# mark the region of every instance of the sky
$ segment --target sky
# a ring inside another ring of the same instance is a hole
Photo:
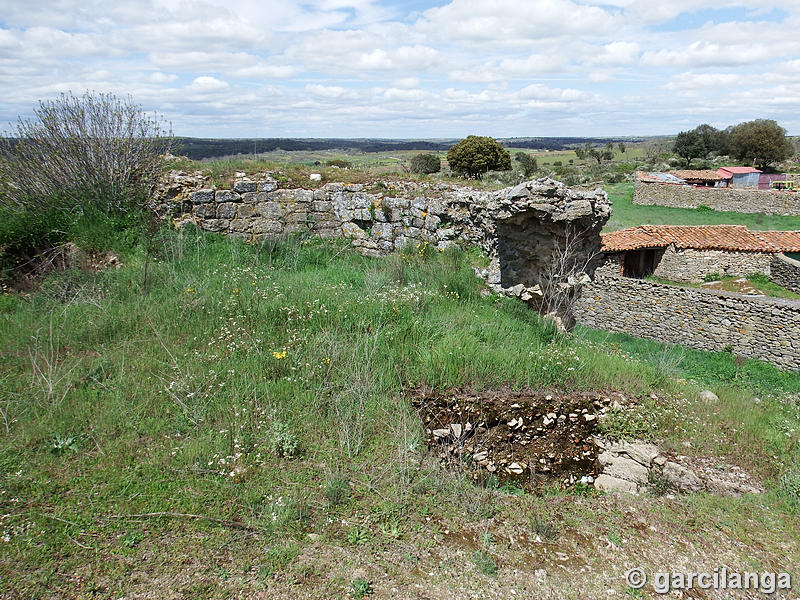
[[[775,119],[792,134],[800,135],[800,0],[386,0],[0,0],[0,122],[5,132],[18,116],[29,118],[40,100],[54,99],[61,93],[108,92],[128,98],[171,123],[175,135],[205,137],[459,138],[470,134],[500,137],[555,136],[638,136],[672,134],[705,122],[720,128],[755,118]]]

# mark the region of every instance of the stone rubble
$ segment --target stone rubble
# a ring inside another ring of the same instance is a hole
[[[763,488],[753,481],[748,474],[736,466],[721,465],[709,459],[678,456],[671,459],[663,455],[656,445],[643,442],[625,442],[615,443],[596,437],[595,442],[603,451],[597,456],[603,472],[594,480],[595,489],[608,492],[621,492],[636,494],[645,492],[657,482],[661,486],[678,493],[694,493],[704,491],[712,494],[737,496],[747,493],[763,493]]]

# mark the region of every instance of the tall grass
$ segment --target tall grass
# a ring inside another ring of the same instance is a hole
[[[146,254],[140,246],[123,253],[121,270],[53,272],[37,292],[1,305],[0,334],[0,504],[16,524],[36,522],[36,529],[8,529],[15,543],[0,545],[0,555],[28,572],[25,590],[50,590],[45,573],[81,557],[87,542],[116,545],[133,535],[130,523],[110,517],[161,512],[202,515],[245,524],[275,543],[303,539],[311,521],[348,509],[376,515],[387,532],[403,531],[401,515],[431,503],[458,511],[490,511],[485,491],[459,479],[450,479],[424,459],[421,426],[409,402],[415,388],[430,387],[442,392],[506,387],[560,390],[616,389],[644,399],[655,390],[666,401],[650,403],[658,437],[687,436],[673,425],[698,409],[692,401],[700,385],[717,384],[728,409],[718,418],[706,406],[701,414],[725,423],[743,418],[725,450],[762,458],[767,451],[781,458],[769,471],[774,478],[799,466],[797,446],[786,445],[784,428],[798,425],[792,407],[776,394],[800,391],[800,377],[756,363],[729,366],[727,357],[628,342],[591,332],[562,337],[517,299],[482,294],[470,265],[485,260],[472,251],[410,252],[382,259],[366,259],[339,242],[294,238],[255,246],[186,228],[152,236],[154,250],[145,278]],[[353,482],[355,508],[329,507],[322,493],[331,474]],[[209,525],[164,521],[150,524],[151,531],[209,532]],[[741,412],[749,389],[766,391],[757,417],[745,419]],[[97,538],[75,538],[83,526]],[[696,378],[700,383],[676,383],[675,377]]]

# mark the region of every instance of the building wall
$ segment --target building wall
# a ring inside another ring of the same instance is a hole
[[[676,249],[674,246],[669,246],[665,251],[653,274],[664,279],[679,282],[702,282],[706,275],[713,273],[730,276],[746,276],[753,273],[769,274],[773,254],[754,252],[738,252],[715,250]]]
[[[697,187],[654,183],[645,183],[635,180],[633,203],[641,205],[655,205],[684,208],[696,208],[700,206],[706,206],[715,210],[783,215],[800,215],[800,192],[770,191],[750,189],[716,188]]]
[[[800,261],[794,259],[782,254],[778,254],[773,257],[770,268],[770,279],[774,282],[783,287],[795,292],[800,293]]]
[[[592,328],[629,334],[638,337],[710,351],[730,350],[736,355],[763,360],[785,369],[800,370],[800,302],[768,298],[751,298],[739,294],[658,284],[642,280],[613,277],[598,277],[596,272],[595,280],[584,288],[576,309],[576,316],[579,323]]]

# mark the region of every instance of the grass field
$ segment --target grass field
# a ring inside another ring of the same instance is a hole
[[[706,225],[727,224],[744,225],[753,230],[800,230],[800,217],[796,217],[716,211],[705,209],[687,209],[656,206],[636,205],[632,203],[633,183],[620,183],[618,184],[608,184],[604,186],[612,203],[612,215],[603,231],[614,231],[625,228],[645,224]]]
[[[584,329],[562,337],[518,300],[483,294],[471,267],[486,260],[472,249],[438,253],[420,249],[384,259],[365,259],[339,243],[294,239],[254,246],[189,230],[161,233],[151,243],[158,255],[148,261],[139,245],[121,254],[123,268],[101,272],[72,270],[55,273],[34,294],[0,294],[0,598],[21,598],[590,598],[641,594],[626,585],[623,575],[629,567],[787,570],[800,577],[800,404],[800,376],[754,361],[737,361],[730,354],[696,352]],[[739,498],[707,496],[616,497],[556,486],[535,495],[474,485],[464,474],[445,468],[425,449],[420,422],[410,403],[415,392],[507,389],[614,390],[641,401],[609,421],[609,433],[633,432],[659,441],[668,452],[706,456],[745,468],[768,487],[765,494]],[[721,400],[712,406],[697,399],[700,389],[713,388]]]

